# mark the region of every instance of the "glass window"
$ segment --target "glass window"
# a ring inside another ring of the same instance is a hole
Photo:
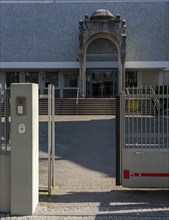
[[[7,88],[9,88],[11,83],[19,83],[19,72],[7,72],[6,75],[6,82]]]
[[[113,76],[112,72],[105,72],[107,73],[103,73],[103,77],[104,81],[108,82],[107,81],[109,82],[110,80],[112,83],[113,79],[112,76]]]
[[[94,72],[93,75],[93,80],[98,82],[102,81],[102,73],[100,72]]]
[[[48,84],[51,84],[55,86],[55,87],[59,87],[58,77],[58,73],[54,72],[49,72],[51,73],[47,72],[49,73],[45,73],[45,87],[48,87]]]
[[[76,75],[65,75],[65,87],[78,87],[78,76]]]
[[[128,87],[137,87],[137,72],[135,71],[127,71],[125,74],[125,86]]]
[[[26,72],[25,77],[25,82],[28,83],[37,83],[38,84],[39,73],[38,75],[38,73],[30,72]]]

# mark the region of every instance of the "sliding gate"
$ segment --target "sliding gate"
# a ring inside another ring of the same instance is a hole
[[[120,100],[120,139],[119,162],[120,164],[119,169],[120,173],[119,177],[119,181],[122,186],[129,187],[169,187],[169,99],[169,90],[168,86],[156,86],[152,87],[147,87],[140,89],[127,89],[125,94],[121,95]]]

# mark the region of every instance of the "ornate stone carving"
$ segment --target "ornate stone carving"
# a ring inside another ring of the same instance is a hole
[[[108,20],[106,19],[110,20],[108,19],[113,20],[115,19],[113,15],[107,10],[103,9],[99,9],[93,13],[90,18],[90,20]]]
[[[116,45],[118,44],[120,51],[123,54],[122,59],[124,63],[124,58],[125,58],[124,54],[126,53],[126,21],[121,19],[120,15],[118,13],[115,18],[110,12],[104,9],[100,9],[96,11],[90,16],[85,14],[85,19],[80,21],[79,24],[79,47],[81,52],[86,50],[83,49],[87,46],[86,45],[88,40],[93,36],[101,34],[105,34],[110,37],[116,41]]]
[[[79,48],[82,49],[84,45],[83,34],[84,29],[83,25],[83,21],[81,21],[83,20],[79,21]]]

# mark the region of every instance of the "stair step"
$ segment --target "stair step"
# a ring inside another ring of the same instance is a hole
[[[76,104],[76,99],[55,99],[55,114],[66,115],[66,114],[71,115],[75,114],[84,115],[84,114],[89,115],[98,115],[109,114],[107,115],[113,114],[111,115],[115,114],[116,110],[116,99],[94,99],[90,98],[84,99],[84,98],[78,100],[78,107]],[[46,99],[41,99],[39,102],[39,110],[40,114],[47,114],[48,108],[48,100]]]
[[[58,115],[77,115],[75,114],[82,115],[115,115],[116,113],[116,99],[90,99],[86,98],[88,99],[79,99],[78,107],[76,104],[76,99],[55,99],[55,114]],[[141,106],[142,104],[141,110],[143,115],[146,115],[150,113],[150,110],[154,115],[154,106],[150,107],[150,100],[143,100],[143,103],[139,102],[139,106]],[[48,100],[47,98],[45,99],[40,99],[39,102],[39,114],[42,115],[47,115],[48,113]],[[1,107],[2,113],[3,116],[4,114],[5,108],[3,104]],[[126,114],[128,111],[128,102],[126,102]],[[9,107],[9,116],[10,114],[10,105]]]

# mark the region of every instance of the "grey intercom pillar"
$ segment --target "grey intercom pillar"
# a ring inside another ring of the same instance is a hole
[[[38,109],[38,84],[15,84],[15,83],[11,85],[11,149],[12,147],[11,156],[11,215],[32,215],[38,203],[39,171],[39,161],[38,152],[39,142]]]

